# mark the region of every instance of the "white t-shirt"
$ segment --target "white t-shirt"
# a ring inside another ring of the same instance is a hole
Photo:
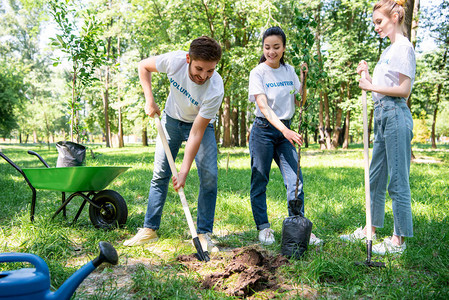
[[[280,120],[289,120],[293,117],[295,110],[295,95],[299,90],[301,85],[293,67],[287,64],[283,65],[276,69],[274,69],[264,63],[261,63],[250,72],[249,83],[249,100],[256,103],[255,116],[266,118],[261,112],[256,101],[255,95],[261,94],[265,94],[267,98],[267,104],[275,113]],[[294,89],[294,93],[290,92]]]
[[[385,49],[382,54],[374,70],[372,80],[373,85],[392,87],[395,86],[399,86],[399,73],[403,74],[411,79],[411,87],[413,87],[415,77],[416,65],[415,53],[411,42],[406,37],[402,37],[396,41]],[[385,96],[375,92],[372,92],[374,102],[376,102]]]
[[[165,113],[172,118],[185,122],[193,123],[198,114],[204,118],[209,119],[213,122],[222,102],[224,94],[224,88],[221,76],[215,70],[210,79],[200,86],[190,79],[188,72],[189,65],[186,61],[186,56],[187,52],[183,51],[176,51],[160,55],[155,57],[156,68],[159,72],[166,73],[170,82],[170,90],[165,107]]]

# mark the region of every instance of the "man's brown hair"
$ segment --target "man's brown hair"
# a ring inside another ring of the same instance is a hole
[[[192,60],[199,60],[211,62],[217,62],[221,59],[222,51],[221,47],[217,41],[207,36],[201,36],[192,41],[190,45],[189,51],[189,55]]]

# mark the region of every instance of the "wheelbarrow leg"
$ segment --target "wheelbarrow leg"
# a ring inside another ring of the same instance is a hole
[[[63,209],[63,217],[65,218],[67,217],[66,210],[66,206],[64,206]],[[63,204],[65,201],[65,192],[62,192],[62,199],[61,203]]]
[[[94,193],[90,192],[89,191],[88,195],[85,195],[81,192],[76,192],[72,194],[65,200],[65,201],[57,210],[53,215],[52,218],[53,219],[64,209],[65,209],[67,205],[75,196],[79,196],[83,198],[84,200],[82,204],[75,217],[74,221],[75,223],[86,203],[87,202],[88,202],[99,208],[89,197]]]
[[[73,220],[73,224],[76,223],[76,222],[82,211],[84,207],[87,202],[88,201],[84,199],[84,200],[79,209],[74,219]]]
[[[29,185],[32,191],[32,199],[30,215],[30,221],[33,222],[34,220],[35,209],[36,201],[36,190],[30,183]]]
[[[36,201],[36,190],[30,182],[26,175],[25,174],[22,169],[9,159],[6,155],[1,152],[0,153],[0,157],[1,157],[4,159],[20,173],[24,178],[28,185],[32,191],[32,202],[31,204],[30,219],[32,223],[34,221],[34,217]]]
[[[91,200],[95,197],[95,193],[94,192],[90,192],[86,195],[82,194],[82,196],[84,200],[79,209],[74,219],[72,224],[76,223],[76,222],[82,211],[87,202],[92,203],[93,203],[93,200]],[[89,198],[93,195],[92,199]]]
[[[84,199],[84,195],[79,192],[76,192],[69,196],[65,201],[57,210],[53,215],[52,218],[53,219],[59,214],[74,197],[78,195],[82,196]]]

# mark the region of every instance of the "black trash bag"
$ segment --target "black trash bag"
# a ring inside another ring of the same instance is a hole
[[[75,143],[67,141],[61,141],[56,143],[56,147],[59,153],[57,161],[56,167],[62,167],[81,166],[83,165],[86,153],[86,148],[82,145]]]
[[[300,210],[303,202],[299,199],[295,199],[288,202],[290,211],[297,215],[288,217],[283,221],[282,234],[281,254],[289,258],[299,259],[303,256],[308,247],[309,242],[311,234],[313,224],[310,220],[303,216]]]

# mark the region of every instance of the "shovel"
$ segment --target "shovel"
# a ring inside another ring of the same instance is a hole
[[[183,188],[182,187],[178,189],[178,193],[180,197],[189,228],[191,233],[194,245],[197,251],[195,255],[199,261],[209,261],[210,259],[208,252],[203,250],[201,243],[198,237],[197,233],[189,208]],[[159,115],[156,114],[154,118],[157,128],[157,130],[162,142],[167,159],[169,163],[172,174],[177,178],[178,174],[173,157],[166,138],[164,130],[160,121]]]
[[[302,88],[303,92],[301,96],[300,106],[299,117],[298,133],[302,135],[301,125],[302,123],[302,116],[306,102],[307,98],[307,91],[306,87],[307,73],[302,68],[301,72],[303,73],[303,79],[301,83]],[[297,172],[296,184],[295,195],[295,199],[297,199],[298,193],[300,175],[301,167],[301,145],[298,145],[298,149],[297,151],[298,155]]]
[[[375,262],[371,261],[372,249],[372,230],[371,211],[370,190],[369,167],[369,149],[368,128],[367,105],[367,97],[366,90],[362,90],[362,96],[363,118],[363,133],[364,155],[365,187],[365,199],[366,215],[367,237],[366,241],[367,253],[367,260],[364,262],[356,262],[356,265],[365,265],[369,267],[385,267],[385,263],[379,262]],[[365,71],[363,71],[361,75],[364,80],[366,76]]]

